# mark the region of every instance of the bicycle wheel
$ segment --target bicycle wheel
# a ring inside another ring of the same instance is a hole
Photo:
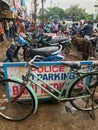
[[[80,78],[82,79],[79,79],[74,83],[69,92],[69,97],[73,97],[74,99],[75,100],[70,100],[71,105],[77,109],[83,111],[89,111],[93,109],[91,108],[96,109],[98,108],[98,104],[94,101],[97,99],[98,99],[98,75],[96,72],[95,74],[93,73],[91,74],[86,75],[82,77]],[[77,98],[75,97],[80,97],[78,96],[82,96],[81,98]],[[89,90],[85,87],[86,85],[89,89]]]
[[[35,107],[35,103],[34,98],[30,91],[29,91],[27,87],[21,83],[20,83],[17,81],[15,81],[10,79],[7,79],[0,81],[0,115],[9,120],[14,121],[20,121],[25,119],[30,116],[33,112]],[[10,94],[9,96],[8,89],[9,87]]]

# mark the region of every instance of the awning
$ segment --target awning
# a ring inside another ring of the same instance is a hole
[[[0,10],[10,10],[10,5],[4,1],[2,0],[0,2]]]
[[[14,8],[12,8],[12,10],[15,16],[16,14],[17,16],[17,10],[14,6]]]
[[[0,17],[3,18],[14,18],[13,12],[10,8],[10,5],[6,2],[4,0],[0,0]]]

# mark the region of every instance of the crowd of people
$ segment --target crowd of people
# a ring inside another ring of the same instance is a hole
[[[10,20],[4,19],[6,20],[0,21],[0,42],[2,42],[5,38],[8,39],[14,36],[17,31],[18,31],[18,33],[22,32],[24,33],[30,28],[31,30],[37,27],[41,28],[45,33],[57,33],[59,32],[64,33],[64,32],[66,33],[67,31],[65,30],[69,30],[68,31],[68,34],[72,35],[79,34],[83,37],[86,36],[91,36],[94,30],[93,27],[93,23],[91,22],[90,21],[85,23],[86,22],[83,22],[79,21],[81,22],[77,25],[76,23],[73,23],[70,29],[69,27],[66,23],[65,21],[59,22],[56,20],[52,22],[46,21],[48,22],[44,23],[35,24],[33,20]]]
[[[90,21],[86,22],[85,22],[81,20],[78,22],[73,22],[71,26],[68,25],[67,22],[64,21],[60,22],[55,21],[53,22],[48,22],[45,24],[41,24],[41,28],[43,28],[44,32],[48,32],[55,33],[59,32],[73,36],[73,35],[77,35],[76,34],[81,36],[82,37],[91,37],[92,35],[92,34],[97,30],[93,28],[93,22]]]
[[[78,32],[80,36],[83,37],[91,37],[94,31],[93,24],[91,21],[89,21],[85,23],[86,22],[82,23],[80,20],[80,24],[78,26],[73,24],[72,33],[72,35],[78,34]]]
[[[26,19],[26,21],[20,20],[9,20],[5,19],[1,21],[0,22],[0,43],[6,39],[12,38],[15,34],[16,32],[20,32],[18,33],[22,32],[25,33],[27,29],[27,27],[28,29],[30,25],[32,28],[33,24],[33,21],[28,22]]]
[[[51,22],[46,22],[46,24],[41,23],[37,24],[35,24],[33,20],[9,20],[5,19],[1,21],[0,22],[0,41],[1,43],[4,39],[4,38],[8,39],[13,37],[17,31],[18,33],[22,32],[24,33],[30,28],[31,30],[37,27],[41,28],[42,29],[44,30],[42,31],[49,33],[49,32],[53,33],[57,33],[61,28],[61,24],[56,21],[49,23]],[[63,23],[62,27],[62,31],[65,30],[65,23]]]

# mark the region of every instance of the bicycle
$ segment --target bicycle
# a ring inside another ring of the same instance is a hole
[[[6,119],[10,120],[11,121],[21,121],[29,117],[32,113],[36,113],[38,106],[38,99],[34,90],[31,83],[35,84],[50,95],[52,97],[57,100],[62,101],[69,101],[73,107],[74,107],[79,110],[84,111],[88,111],[88,112],[94,120],[95,118],[95,114],[94,110],[98,108],[98,105],[96,101],[95,103],[95,99],[97,99],[97,93],[98,75],[98,71],[96,70],[92,67],[91,71],[82,72],[80,71],[81,67],[82,66],[78,63],[68,63],[62,62],[62,64],[69,67],[70,69],[68,73],[67,72],[67,77],[61,90],[59,90],[54,87],[39,77],[34,73],[32,71],[32,67],[33,67],[37,69],[40,67],[34,65],[34,62],[36,58],[40,57],[41,56],[36,56],[26,64],[28,70],[23,80],[21,79],[15,78],[13,77],[3,80],[0,81],[0,115]],[[13,97],[11,93],[10,92],[10,85],[18,86],[19,92]],[[40,81],[48,86],[47,87],[47,88],[42,87],[41,84],[38,83],[38,81]],[[70,77],[72,73],[74,74],[75,78],[70,81],[71,80]],[[32,76],[36,77],[37,81],[31,79],[31,75],[34,75]],[[28,94],[28,98],[24,97],[23,95],[24,93]],[[83,70],[85,68],[84,66]]]

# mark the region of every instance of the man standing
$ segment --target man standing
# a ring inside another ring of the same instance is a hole
[[[86,38],[89,37],[87,38],[91,37],[91,36],[93,33],[93,25],[91,21],[88,22],[88,23],[84,25],[84,26],[81,30],[81,32],[85,33],[84,34],[85,39]]]
[[[3,36],[2,27],[2,23],[0,21],[0,44],[3,40],[4,42]]]

